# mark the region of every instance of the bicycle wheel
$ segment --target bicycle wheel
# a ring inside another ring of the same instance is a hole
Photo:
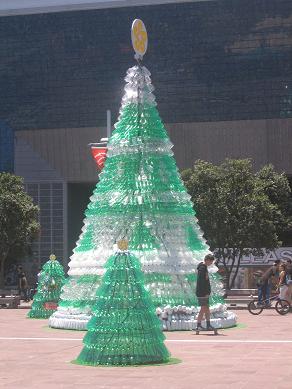
[[[289,312],[290,308],[290,303],[286,300],[281,299],[277,301],[275,305],[275,308],[278,314],[282,315],[286,315]]]
[[[258,315],[262,313],[263,309],[264,309],[262,305],[259,305],[258,300],[252,300],[254,301],[250,301],[248,305],[248,311],[253,315]]]

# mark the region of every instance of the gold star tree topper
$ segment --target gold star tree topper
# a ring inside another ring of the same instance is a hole
[[[146,28],[142,20],[138,19],[135,19],[132,24],[131,33],[132,44],[135,52],[135,58],[138,59],[142,59],[144,54],[145,54],[148,46],[148,38]]]

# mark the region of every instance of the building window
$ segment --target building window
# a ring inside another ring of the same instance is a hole
[[[39,217],[40,226],[41,226],[39,238],[33,243],[33,257],[38,259],[40,265],[47,261],[51,253],[54,253],[60,261],[64,261],[64,204],[63,195],[64,191],[62,183],[25,183],[25,191],[33,198],[35,204],[39,206],[40,210]]]

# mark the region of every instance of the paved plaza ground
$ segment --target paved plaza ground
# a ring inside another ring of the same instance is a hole
[[[35,388],[42,389],[51,388],[79,388],[158,389],[203,389],[208,388],[221,389],[259,389],[264,388],[279,389],[292,389],[292,313],[282,317],[273,310],[266,310],[259,316],[253,317],[246,311],[238,311],[238,328],[223,330],[216,336],[206,333],[197,336],[191,332],[178,332],[166,333],[166,344],[173,356],[182,360],[179,364],[161,366],[108,368],[104,367],[87,367],[71,364],[70,361],[76,358],[82,347],[83,332],[70,331],[51,329],[47,327],[47,320],[26,319],[27,309],[14,310],[2,309],[0,313],[0,388],[17,389]]]

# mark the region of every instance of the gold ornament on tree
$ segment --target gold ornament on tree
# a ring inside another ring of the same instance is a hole
[[[128,242],[129,244],[128,240],[124,239],[122,239],[117,242],[118,247],[121,251],[125,251],[128,250]]]

